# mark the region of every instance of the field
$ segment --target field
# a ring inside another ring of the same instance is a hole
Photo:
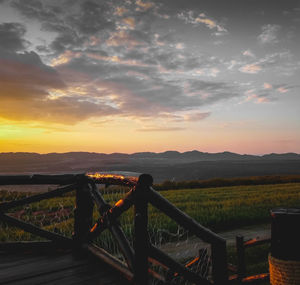
[[[214,188],[188,189],[161,191],[161,194],[179,208],[195,219],[203,225],[215,231],[219,231],[237,228],[241,226],[269,222],[270,220],[270,209],[278,207],[300,207],[300,183],[288,183],[286,184],[243,186],[220,187]],[[60,197],[35,203],[22,208],[16,208],[11,213],[13,216],[46,228],[52,230],[71,236],[73,223],[74,197],[72,193],[64,197]],[[175,223],[152,207],[149,207],[149,230],[152,235],[160,232],[162,236],[168,232],[171,237],[180,230]],[[2,241],[13,240],[24,240],[33,239],[30,235],[2,224],[0,239]],[[10,192],[1,190],[0,193],[0,200],[1,202],[19,198],[30,195],[30,193]],[[112,204],[124,195],[124,188],[117,192],[110,193],[109,188],[104,193],[104,198]],[[132,211],[122,216],[121,221],[125,227],[125,231],[129,234],[131,233],[130,225],[132,220]],[[95,218],[97,218],[97,214],[94,210]]]

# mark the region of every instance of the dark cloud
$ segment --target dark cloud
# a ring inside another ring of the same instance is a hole
[[[1,52],[0,59],[0,79],[2,90],[11,90],[20,89],[18,90],[27,89],[26,96],[35,96],[38,90],[43,93],[46,93],[47,88],[64,88],[65,84],[60,78],[56,70],[51,67],[44,64],[36,53],[32,52],[17,53],[11,52]],[[0,94],[2,98],[13,92],[2,92]],[[16,93],[15,96],[23,97],[26,95]]]
[[[100,31],[114,28],[114,23],[108,19],[112,13],[112,7],[105,1],[82,1],[80,4],[80,13],[76,14],[70,16],[70,23],[74,25],[80,33],[85,34],[92,35]]]
[[[0,83],[1,87],[0,96],[1,99],[0,112],[2,118],[14,120],[35,120],[55,122],[65,124],[73,124],[86,119],[96,116],[106,116],[116,113],[116,109],[102,102],[94,101],[93,97],[73,95],[71,91],[67,96],[61,96],[69,88],[61,78],[59,73],[52,67],[44,64],[40,58],[36,53],[32,52],[15,53],[15,52],[2,51],[0,57]]]
[[[231,83],[222,82],[214,81],[192,80],[187,80],[188,85],[187,87],[190,94],[194,94],[193,96],[197,98],[202,105],[206,105],[236,97],[240,96],[239,88]]]
[[[2,49],[12,51],[10,50],[15,51],[24,50],[28,42],[23,38],[26,31],[25,26],[19,23],[3,23],[1,24],[0,25],[0,49]]]
[[[105,31],[106,33],[115,26],[114,22],[109,20],[110,16],[112,13],[112,8],[107,2],[91,1],[71,1],[67,0],[58,2],[54,1],[48,1],[34,0],[22,1],[15,0],[11,4],[27,17],[39,20],[44,30],[46,30],[59,33],[50,46],[57,52],[62,52],[67,49],[78,49],[83,45],[90,35]]]

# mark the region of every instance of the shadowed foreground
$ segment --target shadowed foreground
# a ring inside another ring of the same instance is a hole
[[[91,257],[75,257],[71,252],[35,253],[14,253],[0,252],[0,284],[26,285],[47,284],[62,284],[66,285],[71,284],[107,285],[112,284],[116,285],[120,284],[128,284],[126,280],[117,272],[107,265]]]

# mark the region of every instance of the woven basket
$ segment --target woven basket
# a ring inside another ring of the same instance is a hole
[[[300,261],[288,261],[275,258],[270,255],[269,256],[269,262],[270,280],[270,284],[273,285],[300,285]]]

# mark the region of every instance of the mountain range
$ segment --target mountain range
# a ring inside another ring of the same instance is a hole
[[[114,153],[110,154],[83,152],[53,153],[43,154],[22,152],[12,153],[0,153],[0,175],[8,174],[31,173],[76,173],[98,171],[109,172],[113,171],[120,172],[147,173],[152,174],[156,182],[167,180],[179,180],[206,179],[218,177],[234,177],[258,175],[295,174],[300,174],[300,154],[294,153],[288,153],[278,154],[274,153],[262,155],[239,154],[230,152],[210,153],[194,150],[185,152],[169,151],[159,153],[151,152],[142,152],[130,154],[120,153]]]

